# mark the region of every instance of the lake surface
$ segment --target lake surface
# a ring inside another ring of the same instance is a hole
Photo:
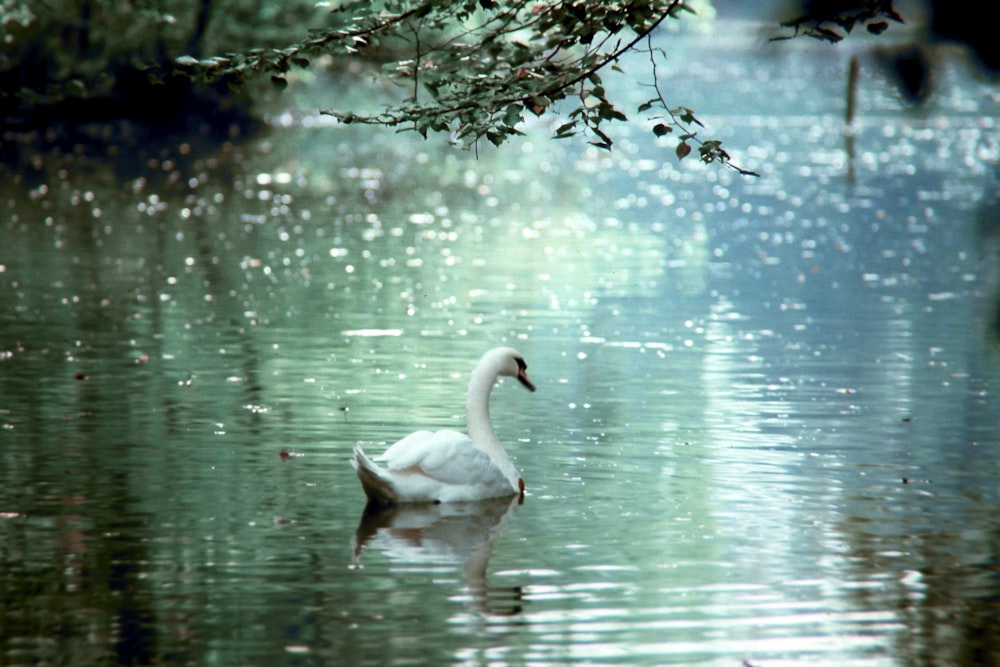
[[[45,154],[22,170],[0,170],[0,632],[1,664],[360,665],[1000,665],[1000,421],[998,132],[1000,93],[950,57],[939,63],[937,94],[923,108],[907,108],[864,52],[852,183],[841,112],[849,50],[805,45],[745,53],[738,38],[729,49],[694,34],[676,38],[661,80],[759,180],[674,158],[671,142],[655,143],[643,122],[617,128],[612,153],[536,135],[475,156],[434,140],[318,124],[308,111],[273,114],[270,133],[229,143],[208,155],[186,143],[102,161]],[[527,483],[525,501],[416,508],[366,517],[361,489],[347,460],[356,444],[373,453],[417,428],[463,428],[465,382],[478,356],[499,343],[524,353],[536,394],[507,381],[493,391],[493,422]]]

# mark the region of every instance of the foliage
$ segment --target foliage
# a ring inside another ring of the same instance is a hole
[[[657,121],[652,130],[655,137],[663,137],[679,130],[678,142],[675,148],[677,159],[682,160],[692,152],[692,144],[697,146],[700,159],[706,163],[721,163],[746,176],[758,176],[758,174],[740,167],[731,161],[729,154],[722,147],[720,141],[712,139],[704,140],[699,139],[695,127],[705,127],[694,115],[694,111],[686,107],[670,108],[659,85],[657,73],[657,56],[666,57],[663,51],[653,47],[651,37],[647,37],[648,44],[645,50],[649,55],[653,83],[646,84],[653,89],[656,95],[640,105],[636,111],[643,112],[658,109],[664,111],[665,115],[653,116],[652,120]]]
[[[447,133],[454,142],[474,146],[484,139],[497,146],[521,132],[526,120],[550,113],[563,113],[567,119],[554,130],[556,139],[584,134],[592,145],[609,150],[614,143],[606,127],[613,121],[628,121],[628,115],[610,98],[603,81],[605,70],[619,70],[619,58],[645,41],[665,22],[695,11],[683,0],[513,0],[503,3],[492,0],[383,0],[343,0],[330,6],[333,14],[350,16],[349,28],[335,27],[312,31],[308,37],[284,49],[261,49],[209,59],[182,58],[177,61],[194,76],[209,81],[221,76],[239,80],[252,75],[269,74],[277,87],[285,85],[287,73],[294,67],[307,67],[316,55],[333,55],[375,61],[381,78],[398,84],[402,97],[377,113],[360,113],[355,109],[324,109],[320,111],[345,123],[375,124],[421,133]],[[717,140],[700,140],[696,132],[701,125],[690,110],[670,107],[658,89],[657,96],[639,110],[664,110],[666,122],[656,124],[656,137],[678,129],[677,157],[684,158],[696,144],[702,161],[720,163],[748,175],[752,173],[735,166]]]
[[[903,23],[902,17],[895,11],[893,0],[808,0],[805,4],[805,14],[781,23],[782,27],[791,28],[793,33],[774,37],[772,41],[786,39],[804,35],[833,43],[839,42],[859,24],[864,24],[867,30],[874,35],[882,34],[889,26],[889,21]]]
[[[27,115],[33,108],[75,100],[143,93],[132,89],[140,78],[158,85],[177,71],[173,61],[180,55],[220,49],[246,49],[255,46],[276,47],[294,40],[316,14],[312,0],[289,0],[279,3],[262,3],[251,0],[148,0],[129,2],[118,0],[52,0],[40,1],[0,0],[0,116]]]
[[[603,80],[628,51],[641,51],[649,55],[652,96],[634,111],[650,117],[653,136],[674,138],[678,160],[693,154],[706,163],[718,163],[746,175],[754,174],[735,165],[718,140],[701,138],[702,125],[691,109],[668,102],[657,82],[657,62],[666,56],[652,41],[662,25],[694,14],[697,0],[349,0],[321,1],[319,13],[311,0],[143,0],[39,0],[26,6],[16,0],[0,0],[0,24],[4,49],[0,57],[0,115],[9,115],[13,103],[23,109],[48,101],[127,92],[141,78],[149,87],[180,81],[239,89],[247,81],[263,78],[282,90],[294,69],[316,67],[318,62],[346,69],[358,62],[397,87],[397,94],[383,108],[368,113],[357,108],[332,108],[319,111],[346,123],[375,124],[422,134],[445,133],[456,143],[477,147],[482,139],[498,146],[519,133],[532,117],[563,116],[554,129],[555,139],[584,135],[593,146],[612,149],[611,124],[631,118],[610,96]],[[806,0],[804,16],[781,24],[799,34],[835,42],[862,22],[873,34],[885,30],[888,21],[901,21],[890,0]]]

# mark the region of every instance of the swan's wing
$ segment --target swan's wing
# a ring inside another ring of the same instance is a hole
[[[451,430],[443,430],[435,432],[419,431],[404,438],[393,445],[379,458],[392,471],[413,470],[445,484],[475,485],[491,479],[497,475],[497,469],[487,454],[476,446],[467,435]]]
[[[418,464],[425,454],[427,446],[436,434],[430,431],[422,430],[410,434],[393,444],[382,454],[376,457],[375,460],[386,464],[389,469],[403,469]]]

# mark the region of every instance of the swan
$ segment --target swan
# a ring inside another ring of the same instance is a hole
[[[467,435],[452,430],[418,431],[401,439],[373,460],[366,455],[360,446],[355,447],[352,463],[369,502],[378,505],[427,502],[435,503],[473,501],[523,494],[524,485],[512,461],[495,434],[489,415],[489,399],[492,388],[500,376],[514,377],[528,390],[534,392],[536,387],[527,377],[525,360],[514,348],[497,347],[485,353],[473,370],[467,391],[466,410]]]

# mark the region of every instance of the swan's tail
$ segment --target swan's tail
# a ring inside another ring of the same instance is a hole
[[[392,488],[391,482],[383,477],[378,466],[366,456],[360,446],[355,446],[354,451],[354,457],[351,462],[361,483],[369,502],[381,505],[391,505],[397,503],[396,491]]]

